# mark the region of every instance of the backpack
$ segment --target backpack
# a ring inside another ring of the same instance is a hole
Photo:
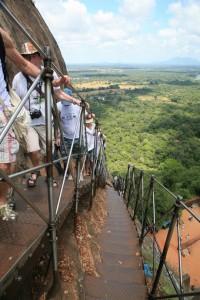
[[[21,102],[21,100],[15,92],[10,86],[9,88],[8,79],[8,75],[6,67],[5,58],[6,54],[5,52],[5,48],[3,40],[1,33],[0,34],[0,56],[2,64],[3,74],[4,72],[4,78],[6,82],[8,91],[10,96],[10,100],[12,105],[12,107],[7,107],[4,102],[0,96],[0,104],[5,107],[4,110],[5,114],[9,120],[13,114],[18,106]],[[30,116],[28,112],[25,107],[22,107],[22,108],[14,121],[12,126],[14,133],[15,131],[16,139],[20,142],[21,142],[27,134],[29,126],[30,126]]]

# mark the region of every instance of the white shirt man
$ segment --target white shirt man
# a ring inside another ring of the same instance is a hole
[[[25,138],[26,140],[27,150],[34,167],[39,166],[40,158],[40,151],[44,156],[44,162],[46,159],[46,140],[45,117],[45,103],[41,94],[35,89],[31,94],[25,105],[26,108],[30,111],[31,119],[32,123]],[[38,50],[29,42],[25,42],[27,43],[22,44],[21,54],[25,59],[29,61],[40,69],[43,67],[43,59]],[[20,98],[23,99],[30,85],[29,80],[21,73],[16,74],[13,80],[13,88]],[[80,105],[80,100],[78,100],[65,94],[58,86],[54,91],[57,97],[62,96],[65,101],[70,101]],[[35,187],[37,179],[40,174],[39,170],[32,172],[30,177],[27,181],[27,187]],[[41,91],[44,92],[44,84],[41,82],[38,83],[38,88],[41,88]],[[54,71],[54,82],[58,77]],[[30,77],[31,80],[34,81],[34,79]],[[55,187],[57,184],[55,181]]]

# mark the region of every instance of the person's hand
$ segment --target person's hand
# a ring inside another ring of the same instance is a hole
[[[56,138],[55,141],[56,146],[60,147],[60,139]]]
[[[79,105],[80,107],[82,102],[79,100],[74,98],[74,100],[78,103],[74,103],[74,102],[72,103]],[[85,102],[85,105],[88,110],[90,107],[89,103]]]
[[[69,84],[70,82],[70,77],[68,75],[64,75],[64,77],[62,77],[63,82],[61,82],[65,85]]]
[[[95,118],[95,114],[94,113],[90,113],[86,115],[87,120],[88,119]]]
[[[90,104],[86,102],[85,102],[87,110],[88,109],[90,109]]]
[[[94,113],[91,113],[91,118],[95,118],[96,117]]]
[[[73,100],[73,104],[76,105],[81,106],[81,100],[79,100],[75,98]]]
[[[66,84],[70,83],[70,77],[67,75],[62,76],[64,77],[59,77],[56,79],[52,81],[52,83],[54,87],[58,87],[64,84],[64,85],[68,85]]]

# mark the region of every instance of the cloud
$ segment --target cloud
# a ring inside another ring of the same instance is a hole
[[[36,4],[42,15],[57,41],[65,60],[70,63],[88,63],[105,61],[110,62],[151,62],[155,60],[167,59],[174,56],[189,56],[198,58],[200,50],[199,44],[200,42],[200,1],[190,0],[186,0],[178,1],[172,0],[168,7],[161,15],[158,9],[158,2],[155,0],[142,0],[138,1],[128,0],[117,0],[118,6],[118,10],[106,11],[102,8],[93,13],[89,12],[87,6],[80,0],[36,0]],[[161,22],[161,17],[165,18],[165,22]]]
[[[53,0],[49,1],[47,6],[47,0],[37,1],[36,5],[42,13],[43,18],[45,19],[51,29],[56,32],[65,32],[63,31],[72,32],[81,32],[88,28],[89,24],[88,23],[89,18],[88,17],[87,7],[78,1],[74,0],[63,1],[59,1]]]
[[[173,27],[181,27],[185,29],[186,33],[191,34],[189,33],[195,34],[193,33],[199,34],[200,32],[200,17],[199,19],[200,13],[200,2],[198,1],[186,1],[185,6],[184,4],[180,2],[174,3],[169,6],[169,12],[174,15],[173,16],[170,20],[169,24]]]
[[[122,4],[119,9],[120,12],[123,17],[132,18],[136,19],[137,20],[147,20],[145,19],[151,17],[153,10],[154,9],[156,4],[155,0],[141,0],[137,1],[129,0],[124,0]]]

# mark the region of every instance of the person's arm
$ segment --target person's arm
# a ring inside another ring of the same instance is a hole
[[[52,81],[53,86],[56,87],[60,87],[62,85],[66,85],[70,83],[70,77],[67,75],[62,76],[64,77],[58,77]]]
[[[1,28],[0,27],[0,32],[2,36],[4,42],[6,54],[7,56],[21,71],[34,78],[38,76],[40,72],[40,69],[38,68],[30,62],[23,58],[23,56],[19,53],[15,47],[11,38],[8,33]],[[70,79],[68,75],[63,76],[65,77],[59,77],[55,80],[52,81],[53,86],[58,87],[56,86],[60,86],[62,84],[66,84],[70,82]]]
[[[37,77],[39,75],[40,71],[37,67],[28,61],[24,59],[14,46],[13,42],[11,38],[8,33],[1,28],[0,27],[0,31],[4,42],[6,54],[9,59],[18,67],[20,68],[20,70],[33,77]]]
[[[57,98],[60,99],[67,101],[80,106],[81,105],[81,101],[67,94],[60,89],[56,89],[55,91],[54,89],[54,92]]]
[[[55,145],[56,144],[59,148],[60,144],[60,140],[58,136],[58,129],[54,129]]]

